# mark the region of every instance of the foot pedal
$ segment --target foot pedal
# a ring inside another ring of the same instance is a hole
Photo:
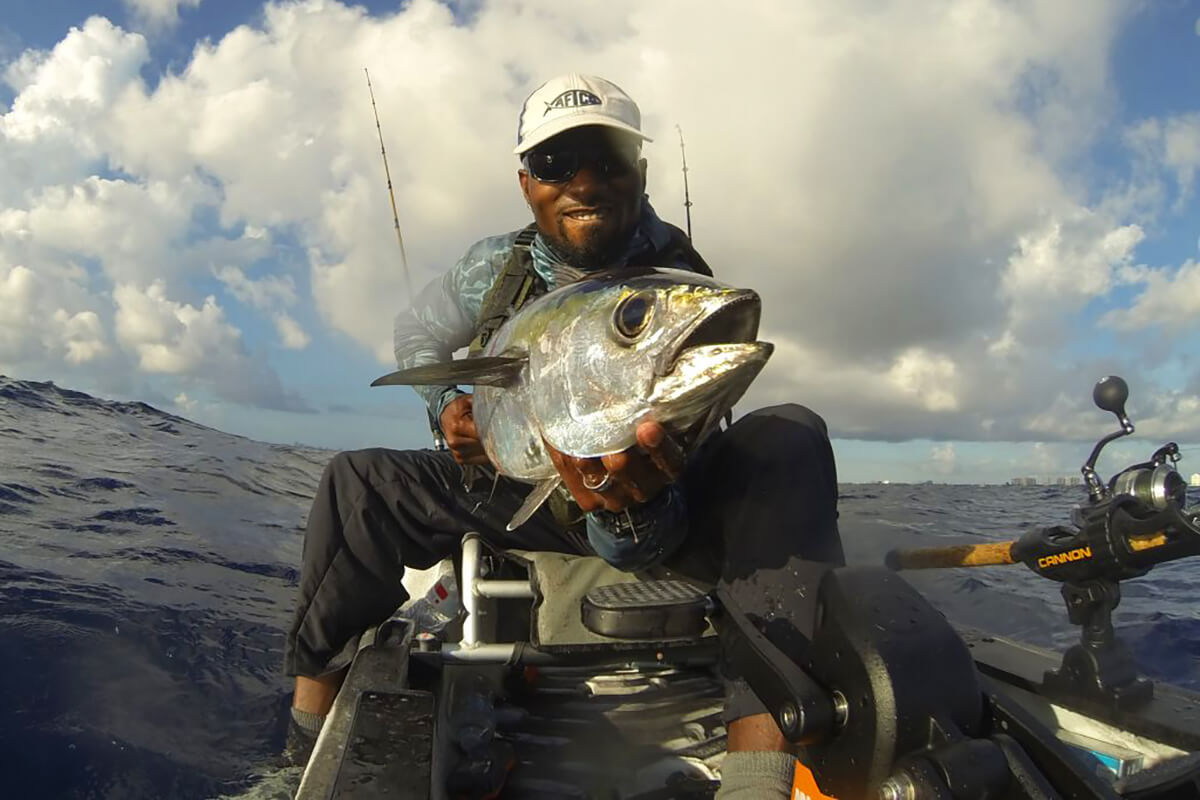
[[[582,622],[587,629],[599,635],[622,639],[645,639],[654,640],[699,638],[707,628],[707,617],[713,606],[707,594],[686,582],[674,580],[661,580],[608,585],[595,588],[586,594],[582,602]]]

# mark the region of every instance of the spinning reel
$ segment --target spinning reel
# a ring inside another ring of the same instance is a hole
[[[1120,581],[1145,575],[1156,565],[1200,553],[1200,529],[1196,514],[1186,509],[1186,483],[1174,466],[1180,459],[1178,444],[1170,442],[1157,449],[1149,460],[1126,467],[1104,484],[1094,466],[1105,445],[1135,431],[1124,409],[1129,387],[1120,377],[1101,378],[1093,392],[1094,403],[1117,417],[1121,429],[1100,439],[1081,469],[1089,499],[1072,510],[1071,525],[1032,529],[1016,541],[957,547],[891,551],[886,563],[895,570],[1022,563],[1041,576],[1060,582],[1070,621],[1082,628],[1081,641],[1066,652],[1060,669],[1046,673],[1045,689],[1053,694],[1080,702],[1127,709],[1144,704],[1153,694],[1153,684],[1139,677],[1131,653],[1113,630],[1111,615],[1120,600]]]

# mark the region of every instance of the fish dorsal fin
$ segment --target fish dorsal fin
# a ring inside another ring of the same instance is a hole
[[[370,386],[397,385],[454,385],[463,384],[505,387],[514,383],[528,360],[527,355],[514,356],[491,356],[462,359],[436,364],[419,366],[393,372],[376,379]]]
[[[556,288],[582,280],[588,276],[588,273],[583,270],[564,264],[551,264],[550,269],[553,275]]]
[[[506,527],[506,531],[512,531],[527,521],[542,505],[561,482],[561,477],[556,475],[537,484],[531,491]]]

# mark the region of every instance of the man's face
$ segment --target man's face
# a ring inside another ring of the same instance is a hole
[[[638,158],[638,142],[634,137],[600,126],[585,126],[567,131],[544,142],[527,155],[518,174],[522,191],[533,212],[536,224],[544,240],[570,265],[586,268],[610,264],[623,253],[640,217],[645,181],[646,161]]]

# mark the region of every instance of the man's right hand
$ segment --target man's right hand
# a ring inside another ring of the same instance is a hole
[[[478,434],[473,415],[473,395],[465,394],[448,403],[443,410],[439,422],[447,446],[458,464],[467,464],[486,465],[490,463]]]

